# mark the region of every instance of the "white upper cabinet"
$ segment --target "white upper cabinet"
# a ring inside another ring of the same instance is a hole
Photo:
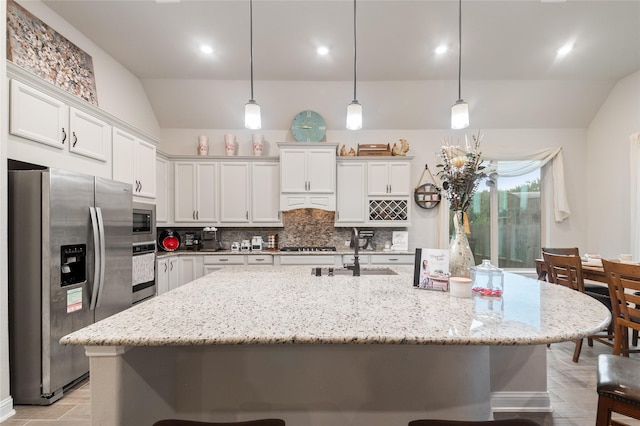
[[[251,165],[251,221],[255,224],[267,225],[266,224],[282,226],[279,203],[280,189],[280,164],[275,161],[272,162],[253,162]]]
[[[384,161],[380,162],[370,162],[368,166],[368,195],[396,195],[409,196],[410,188],[410,162],[406,161]]]
[[[151,198],[156,198],[156,149],[155,145],[140,139],[118,128],[113,128],[113,179],[131,184],[133,188],[133,194],[140,197]]]
[[[220,221],[224,223],[226,222],[239,223],[248,223],[250,219],[249,215],[250,205],[250,164],[247,162],[220,162],[221,183],[220,188],[220,204],[221,208]]]
[[[168,161],[158,156],[156,159],[156,223],[167,223],[169,220],[169,212],[168,208],[169,198],[169,165]]]
[[[71,107],[69,109],[69,148],[71,152],[102,161],[106,161],[109,154],[109,142],[111,138],[111,126],[105,122],[91,115]]]
[[[318,208],[333,211],[335,209],[336,171],[336,153],[337,143],[278,143],[280,150],[280,185],[281,189],[280,208],[285,211],[297,208]]]
[[[279,164],[275,161],[222,161],[220,165],[220,222],[227,224],[271,226],[282,226],[279,212]]]
[[[174,211],[175,217],[175,222],[182,222],[213,223],[217,222],[216,205],[216,191],[218,179],[218,163],[212,162],[181,162],[174,162],[174,178],[175,186],[174,197],[175,207]]]
[[[365,223],[366,215],[365,207],[367,198],[366,189],[367,163],[363,162],[337,161],[337,196],[336,223]]]
[[[68,108],[65,103],[28,86],[16,80],[11,79],[10,115],[10,133],[18,136],[61,149],[68,145]]]

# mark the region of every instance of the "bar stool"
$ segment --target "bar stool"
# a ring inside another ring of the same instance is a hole
[[[640,420],[640,361],[614,355],[602,354],[598,356],[597,373],[597,384],[598,402],[596,426],[610,426],[611,422],[611,416],[613,412]]]
[[[174,419],[166,419],[155,422],[152,426],[285,426],[285,421],[281,419],[260,419],[247,421],[229,422],[208,422]]]
[[[409,422],[408,426],[539,426],[539,424],[531,420],[525,419],[515,418],[513,419],[506,419],[483,421],[466,421],[444,420],[427,419],[415,420]]]

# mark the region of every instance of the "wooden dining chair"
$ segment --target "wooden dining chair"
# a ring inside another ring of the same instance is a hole
[[[261,419],[245,421],[229,422],[208,422],[173,419],[167,419],[158,421],[153,424],[153,426],[285,426],[285,421],[281,419]]]
[[[612,311],[614,331],[614,347],[613,354],[617,355],[621,354],[627,357],[630,352],[640,352],[640,350],[630,350],[628,334],[629,329],[633,330],[635,335],[640,331],[640,265],[603,260],[603,266],[608,279],[609,289],[612,301]]]
[[[604,304],[611,310],[611,300],[608,295],[585,293],[584,277],[583,279],[581,260],[579,256],[571,255],[557,255],[547,252],[543,252],[544,259],[548,270],[548,279],[550,283],[558,284],[583,293],[595,298]],[[614,337],[613,328],[610,328],[604,333],[588,336],[590,346],[594,340],[611,347],[614,345]],[[573,362],[578,362],[582,346],[582,339],[576,341],[576,345],[573,357]]]
[[[578,247],[543,247],[541,250],[544,256],[544,252],[557,255],[568,255],[579,256],[579,251]],[[548,280],[548,268],[543,258],[541,262],[536,262],[536,270],[538,277],[538,279],[544,281]]]
[[[597,373],[597,388],[598,398],[596,426],[626,426],[627,422],[618,422],[611,419],[612,413],[617,413],[640,420],[640,361],[608,354],[602,354],[598,356]]]

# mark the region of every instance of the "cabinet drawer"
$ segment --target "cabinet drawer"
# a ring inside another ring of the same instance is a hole
[[[335,266],[335,255],[288,255],[286,256],[280,256],[280,265],[320,265]]]
[[[244,255],[214,256],[209,255],[204,257],[204,265],[244,265]]]
[[[248,255],[247,258],[247,264],[252,265],[263,264],[268,265],[272,265],[273,263],[273,256],[269,255]]]
[[[393,264],[397,264],[412,265],[414,262],[414,255],[406,254],[382,254],[380,255],[371,255],[371,264],[384,264],[388,265]]]
[[[354,255],[352,254],[346,254],[342,255],[342,263],[345,264],[353,264],[354,262]],[[369,263],[369,255],[360,255],[359,253],[359,261],[360,265],[364,265]]]

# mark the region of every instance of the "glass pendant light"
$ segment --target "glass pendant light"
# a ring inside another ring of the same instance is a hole
[[[354,0],[354,73],[354,94],[353,101],[348,105],[347,110],[346,128],[350,130],[358,130],[362,128],[362,105],[358,102],[356,94],[357,51],[356,28],[356,0]]]
[[[459,0],[459,56],[458,95],[458,99],[451,109],[451,129],[462,129],[469,126],[469,113],[468,104],[462,100],[461,93],[461,58],[462,42],[461,37],[462,27],[461,0]]]
[[[245,105],[245,127],[248,129],[261,129],[261,116],[260,107],[254,99],[253,80],[253,35],[252,12],[252,0],[250,0],[250,55],[251,77],[251,98]]]

